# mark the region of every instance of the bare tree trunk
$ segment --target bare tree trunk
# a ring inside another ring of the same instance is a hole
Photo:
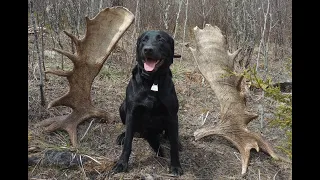
[[[45,64],[44,60],[45,61],[44,51],[45,47],[44,40],[44,35],[45,19],[46,16],[45,15],[45,10],[44,8],[42,16],[43,18],[43,22],[41,26],[41,48],[42,46],[41,50],[42,60],[43,70],[46,71]],[[46,82],[47,80],[47,78],[45,73],[44,72],[44,78]]]
[[[140,5],[140,0],[137,0],[136,6],[135,19],[136,17],[134,24],[135,22],[136,32],[135,33],[137,33],[137,32],[140,33],[140,20],[141,22],[140,11],[139,7]]]
[[[273,14],[269,13],[269,27],[267,41],[265,47],[265,51],[266,57],[265,55],[266,72],[268,69],[269,61],[268,57],[269,57],[268,53],[269,55],[269,47],[270,37],[272,30],[276,25],[278,21],[276,21],[273,25],[273,20],[272,15]]]
[[[90,4],[91,0],[87,0],[86,3],[87,1],[87,15],[90,19],[91,17],[92,12],[90,11],[92,11],[91,6],[91,2]]]
[[[111,0],[111,6],[123,6],[123,0]]]
[[[168,0],[167,0],[165,4],[165,10],[164,17],[163,22],[164,20],[165,29],[168,30],[168,16],[170,5]]]
[[[78,17],[77,22],[77,26],[76,31],[77,29],[77,34],[76,35],[78,39],[79,37],[80,32],[80,28],[81,16],[82,18],[81,13],[81,3],[79,0],[77,11],[77,19]]]
[[[52,11],[53,11],[52,13],[54,17],[50,17],[50,15],[48,15],[49,21],[50,21],[51,29],[52,30],[54,31],[55,37],[52,36],[52,38],[54,42],[54,47],[55,45],[55,40],[56,40],[60,48],[63,49],[63,45],[62,45],[59,33],[60,32],[59,23],[60,22],[59,17],[59,8],[60,10],[59,3],[55,1],[54,1],[52,5],[53,5]],[[61,56],[61,68],[63,71],[64,67],[64,58],[62,54]]]
[[[70,0],[68,0],[67,9],[68,13],[67,11],[67,15],[70,27],[71,27],[71,33],[74,34],[75,34],[76,29],[74,25],[75,19],[75,14],[72,12],[76,9],[72,8],[75,6],[73,6],[73,2]],[[75,53],[75,49],[74,44],[72,40],[70,40],[71,52],[74,53]]]
[[[202,21],[202,27],[204,27],[207,22],[207,18],[213,8],[212,4],[211,7],[210,5],[209,7],[210,3],[208,4],[207,5],[206,0],[200,0],[199,11],[198,9],[197,14],[201,17]]]
[[[180,0],[179,3],[179,7],[176,19],[175,24],[173,38],[175,39],[176,34],[178,27],[178,22],[181,10],[182,2],[185,0]]]
[[[30,5],[31,15],[31,20],[33,25],[34,31],[34,41],[36,48],[38,56],[39,73],[40,81],[39,85],[40,91],[41,105],[43,106],[45,105],[45,101],[43,89],[43,80],[42,63],[42,58],[40,54],[38,40],[37,29],[35,20],[34,16],[33,5],[33,1],[31,0],[29,1]]]
[[[184,44],[185,40],[186,29],[188,17],[188,0],[186,0],[185,7],[185,17],[184,26],[183,35],[183,39],[182,44]],[[184,50],[184,46],[182,46],[181,55],[180,62],[180,64],[183,57]]]
[[[31,50],[32,56],[31,67],[33,68],[34,67],[35,55],[34,49],[36,49],[35,44],[33,41],[33,47],[32,52]],[[34,41],[35,41],[35,40],[34,39]]]
[[[64,70],[64,58],[65,57],[61,56],[61,69]],[[60,48],[63,49],[63,47],[61,43],[59,42],[61,41],[58,41]]]
[[[77,1],[78,0],[68,0],[68,16],[70,24],[71,27],[74,34],[79,38],[80,28],[81,14],[81,0]],[[74,48],[73,46],[72,48]]]
[[[99,6],[99,10],[101,10],[102,9],[103,1],[104,0],[100,0]]]
[[[230,23],[231,27],[231,37],[230,46],[230,50],[236,49],[234,47],[235,42],[234,44],[235,40],[234,40],[235,38],[235,33],[234,33],[236,28],[235,25],[236,27],[235,22],[236,18],[235,17],[235,11],[234,9],[235,5],[235,1],[230,1],[231,5],[231,15],[230,13],[231,25]]]
[[[263,46],[265,42],[264,40],[265,36],[265,33],[267,21],[269,14],[270,0],[268,0],[267,3],[267,8],[266,12],[264,12],[263,1],[262,4],[262,9],[264,16],[264,23],[261,35],[261,39],[259,45],[257,58],[256,63],[256,70],[258,73],[259,65],[259,61],[262,44]]]
[[[90,17],[93,18],[94,10],[93,4],[94,6],[94,0],[90,0],[90,6],[91,12],[90,10],[91,14],[90,12]]]
[[[140,25],[139,27],[140,21],[140,17],[139,6],[140,0],[137,0],[136,2],[135,15],[134,26],[133,30],[132,43],[134,45],[136,41],[137,37],[137,35],[140,31]],[[134,65],[135,59],[134,57],[135,51],[136,50],[133,45],[132,52],[132,56],[130,65],[128,71],[130,71]]]
[[[54,32],[52,32],[53,30],[51,28],[51,33],[50,34],[53,45],[53,48],[57,47],[56,46],[56,44],[54,36],[53,37]]]
[[[204,28],[206,19],[205,18],[205,6],[204,8],[205,4],[205,0],[201,0],[200,3],[201,1],[201,9],[202,23],[202,28]]]
[[[264,16],[264,22],[262,31],[261,35],[261,39],[259,45],[258,53],[256,63],[256,72],[258,72],[259,66],[260,55],[262,46],[263,46],[264,62],[263,68],[264,70],[264,79],[267,72],[267,60],[268,52],[266,52],[267,48],[266,50],[265,35],[265,34],[267,22],[269,15],[270,4],[270,0],[268,0],[267,3],[267,8],[265,13],[264,10],[263,1],[262,4],[262,9]],[[264,107],[262,104],[260,107],[260,126],[261,130],[263,129],[264,115]],[[262,97],[263,99],[264,97],[264,92],[263,90]]]

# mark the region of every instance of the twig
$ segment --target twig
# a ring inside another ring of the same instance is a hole
[[[44,157],[44,155],[38,162],[35,166],[31,172],[32,175],[34,171],[36,167],[37,167]]]
[[[157,160],[158,159],[153,157],[156,161],[157,163],[158,161],[158,165],[159,163],[161,167],[164,168],[164,166]],[[158,157],[159,157],[159,156],[158,155]]]
[[[274,174],[273,180],[275,180],[276,175],[277,175],[280,170],[278,170],[275,175]]]
[[[161,174],[161,176],[168,177],[177,177],[175,175],[171,174]]]
[[[258,180],[260,180],[260,169],[258,169]]]
[[[200,119],[201,123],[203,120],[204,113],[202,113],[199,117],[199,121]],[[201,124],[200,126],[202,126],[204,124],[202,122]]]
[[[84,134],[80,140],[81,142],[85,136],[90,128],[92,124],[92,122],[96,119],[93,119],[90,123],[87,129]]]
[[[88,155],[82,155],[91,159],[100,165],[102,164],[102,163]]]
[[[256,71],[258,71],[259,65],[259,61],[260,53],[262,45],[263,44],[265,44],[264,38],[265,36],[266,27],[267,23],[268,15],[270,13],[269,11],[270,7],[269,9],[270,5],[270,0],[268,0],[267,4],[267,8],[265,13],[264,11],[263,2],[262,5],[262,9],[264,16],[264,22],[262,32],[261,39],[259,45],[257,58],[256,63]]]
[[[82,160],[81,155],[79,155],[80,163],[82,172],[84,173],[84,179],[88,178],[86,176],[85,169],[84,171]]]
[[[236,153],[235,151],[234,154],[239,161],[241,161],[237,154]]]
[[[259,108],[261,113],[260,115],[261,119],[260,117],[260,128],[261,132],[263,128],[264,112],[264,106],[262,105],[261,104]],[[262,97],[264,97],[264,90],[263,93]]]
[[[97,170],[94,168],[93,168],[100,176],[102,174]]]
[[[202,125],[204,125],[204,123],[205,123],[209,113],[209,111],[207,111],[206,115],[203,121]]]
[[[62,139],[66,138],[64,137],[58,132],[54,132],[55,136],[56,134],[57,139],[61,141],[63,145],[64,144],[66,147],[67,143]]]

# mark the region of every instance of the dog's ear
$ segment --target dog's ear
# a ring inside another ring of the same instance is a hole
[[[143,37],[142,34],[138,37],[138,38],[136,42],[137,49],[139,47],[142,37]]]
[[[174,55],[174,39],[170,36],[169,40],[170,38],[169,42],[170,40],[170,45],[173,53]]]
[[[137,47],[140,45],[142,39],[146,34],[148,32],[144,32],[141,34],[140,35],[138,38],[136,43]]]
[[[137,40],[136,43],[136,60],[138,61],[140,54],[139,53],[139,49],[142,38],[144,37],[147,32],[145,32],[141,34],[140,35]]]

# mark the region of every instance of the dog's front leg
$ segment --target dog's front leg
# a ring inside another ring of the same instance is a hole
[[[168,134],[170,145],[170,152],[171,160],[170,169],[171,173],[177,176],[179,176],[183,174],[183,171],[180,164],[179,155],[179,149],[178,130],[178,118],[179,117],[175,116],[169,122],[167,130],[168,130]]]
[[[131,153],[132,147],[133,133],[132,114],[128,113],[127,112],[126,119],[126,130],[125,135],[123,148],[122,153],[118,161],[117,162],[114,166],[112,170],[115,173],[127,171],[128,167],[128,163],[129,157]]]

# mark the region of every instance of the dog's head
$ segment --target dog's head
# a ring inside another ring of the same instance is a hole
[[[160,69],[164,68],[168,68],[173,62],[174,52],[174,41],[172,37],[164,31],[159,31],[154,30],[150,31],[147,31],[141,34],[138,39],[137,42],[137,49],[136,53],[138,65],[147,73],[150,74],[156,72]]]

